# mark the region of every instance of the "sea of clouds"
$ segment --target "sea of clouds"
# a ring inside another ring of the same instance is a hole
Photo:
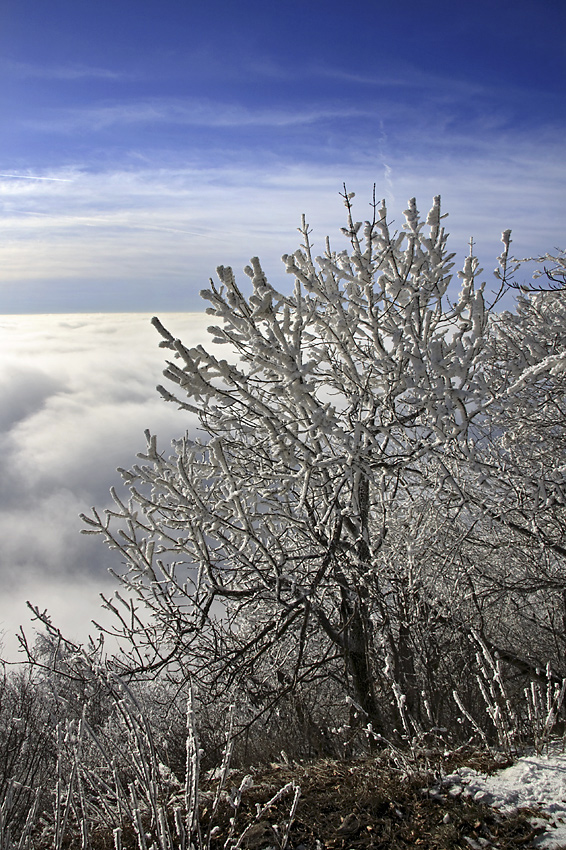
[[[1,457],[0,494],[0,629],[3,633],[4,656],[17,658],[15,634],[21,623],[32,640],[34,631],[25,600],[49,611],[55,624],[68,636],[83,642],[94,629],[89,621],[101,618],[99,592],[113,593],[117,583],[108,574],[108,567],[120,568],[119,558],[97,537],[81,535],[80,513],[110,505],[109,488],[121,482],[116,467],[130,467],[145,446],[145,428],[158,435],[159,443],[166,450],[172,439],[196,428],[194,418],[162,400],[155,389],[169,353],[158,347],[161,338],[150,324],[150,314],[18,315],[0,317],[0,446]],[[207,318],[204,312],[160,315],[164,325],[190,345],[207,342]]]

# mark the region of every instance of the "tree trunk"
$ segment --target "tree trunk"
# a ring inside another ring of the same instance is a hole
[[[347,604],[343,606],[343,611],[349,615],[345,625],[345,637],[344,654],[347,670],[351,678],[355,700],[365,713],[365,720],[371,725],[375,734],[384,734],[384,727],[376,697],[370,658],[371,647],[369,637],[369,628],[361,600],[357,600],[353,607]]]

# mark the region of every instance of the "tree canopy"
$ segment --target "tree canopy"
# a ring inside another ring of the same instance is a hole
[[[346,247],[336,251],[327,239],[324,254],[315,257],[310,230],[303,217],[300,248],[282,260],[295,282],[292,292],[279,292],[268,282],[257,257],[244,270],[251,284],[241,289],[230,268],[217,268],[218,282],[202,293],[213,321],[210,339],[228,349],[223,360],[215,347],[189,347],[153,319],[169,358],[164,374],[171,388],[158,387],[163,398],[196,417],[199,427],[173,443],[172,452],[163,451],[154,435],[147,434],[147,450],[130,470],[119,470],[130,492],[128,501],[113,491],[114,509],[84,517],[87,532],[101,534],[120,554],[126,569],[116,573],[124,591],[105,603],[115,611],[130,648],[130,670],[148,673],[168,666],[172,676],[193,676],[210,695],[229,688],[243,690],[259,712],[269,710],[285,695],[328,689],[378,735],[400,727],[408,733],[442,725],[455,708],[449,695],[473,666],[474,640],[528,676],[549,659],[557,666],[566,634],[562,625],[564,500],[564,425],[565,321],[563,291],[522,293],[515,311],[499,313],[486,300],[482,271],[472,250],[455,276],[438,196],[425,220],[411,199],[401,229],[393,229],[385,204],[373,203],[370,221],[354,221],[352,195],[344,191]],[[510,256],[510,231],[505,231],[496,277],[501,296],[520,267]],[[529,634],[533,652],[516,653],[516,640]]]

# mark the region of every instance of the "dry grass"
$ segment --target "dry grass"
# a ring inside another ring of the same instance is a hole
[[[249,826],[241,845],[244,850],[261,850],[281,847],[288,820],[291,797],[287,795],[256,821],[257,811],[285,784],[293,782],[301,787],[301,796],[289,835],[288,850],[382,850],[398,850],[417,847],[423,850],[468,850],[481,847],[506,849],[535,846],[534,840],[542,831],[540,827],[533,827],[530,818],[540,813],[524,810],[512,815],[504,815],[487,806],[462,797],[452,797],[440,786],[438,770],[431,768],[429,755],[426,760],[426,770],[409,775],[385,756],[375,758],[353,761],[320,760],[316,762],[272,765],[268,768],[251,770],[253,785],[245,791],[233,826],[234,811],[229,801],[230,794],[239,786],[244,774],[235,770],[214,820],[215,831],[211,841],[211,850],[223,850],[231,831],[236,838]],[[461,751],[450,756],[437,756],[437,767],[452,770],[465,764],[489,773],[506,765],[487,753]],[[213,779],[202,783],[201,826],[206,833],[216,783]],[[100,850],[112,847],[112,835],[99,833],[93,839],[93,847]],[[132,829],[123,832],[124,850],[137,850],[136,839]]]
[[[416,846],[428,850],[447,850],[451,848],[471,848],[466,836],[474,841],[483,839],[500,848],[514,848],[529,845],[537,833],[529,822],[528,813],[520,813],[512,817],[504,817],[488,807],[463,799],[456,799],[437,791],[438,786],[430,774],[407,777],[390,765],[382,765],[377,759],[351,763],[327,761],[293,767],[279,767],[254,777],[254,786],[246,793],[241,812],[238,833],[255,816],[256,804],[264,802],[284,783],[295,780],[301,787],[301,797],[290,835],[291,847],[320,848],[388,848],[394,850]],[[277,829],[281,833],[287,812],[283,801],[271,815],[264,818],[264,835],[256,834],[254,843],[247,841],[248,850],[254,850],[271,845],[277,846]],[[223,847],[228,826],[229,810],[224,808],[224,820],[217,819],[221,829],[212,845],[219,850]]]

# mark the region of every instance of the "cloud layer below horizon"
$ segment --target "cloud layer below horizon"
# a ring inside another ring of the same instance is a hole
[[[14,633],[21,623],[30,625],[25,600],[49,610],[65,634],[86,640],[90,619],[100,616],[98,593],[116,589],[107,572],[108,567],[121,568],[118,560],[97,537],[81,535],[80,513],[110,505],[109,488],[121,484],[116,468],[132,466],[137,452],[145,449],[144,429],[157,434],[159,443],[166,451],[171,441],[195,425],[188,416],[162,400],[155,391],[166,357],[146,314],[98,315],[22,316],[0,316],[0,449],[3,461],[0,482],[0,535],[3,541],[0,557],[0,631],[4,630],[6,653],[13,658],[15,649]],[[161,315],[162,322],[191,345],[207,341],[205,313]]]

